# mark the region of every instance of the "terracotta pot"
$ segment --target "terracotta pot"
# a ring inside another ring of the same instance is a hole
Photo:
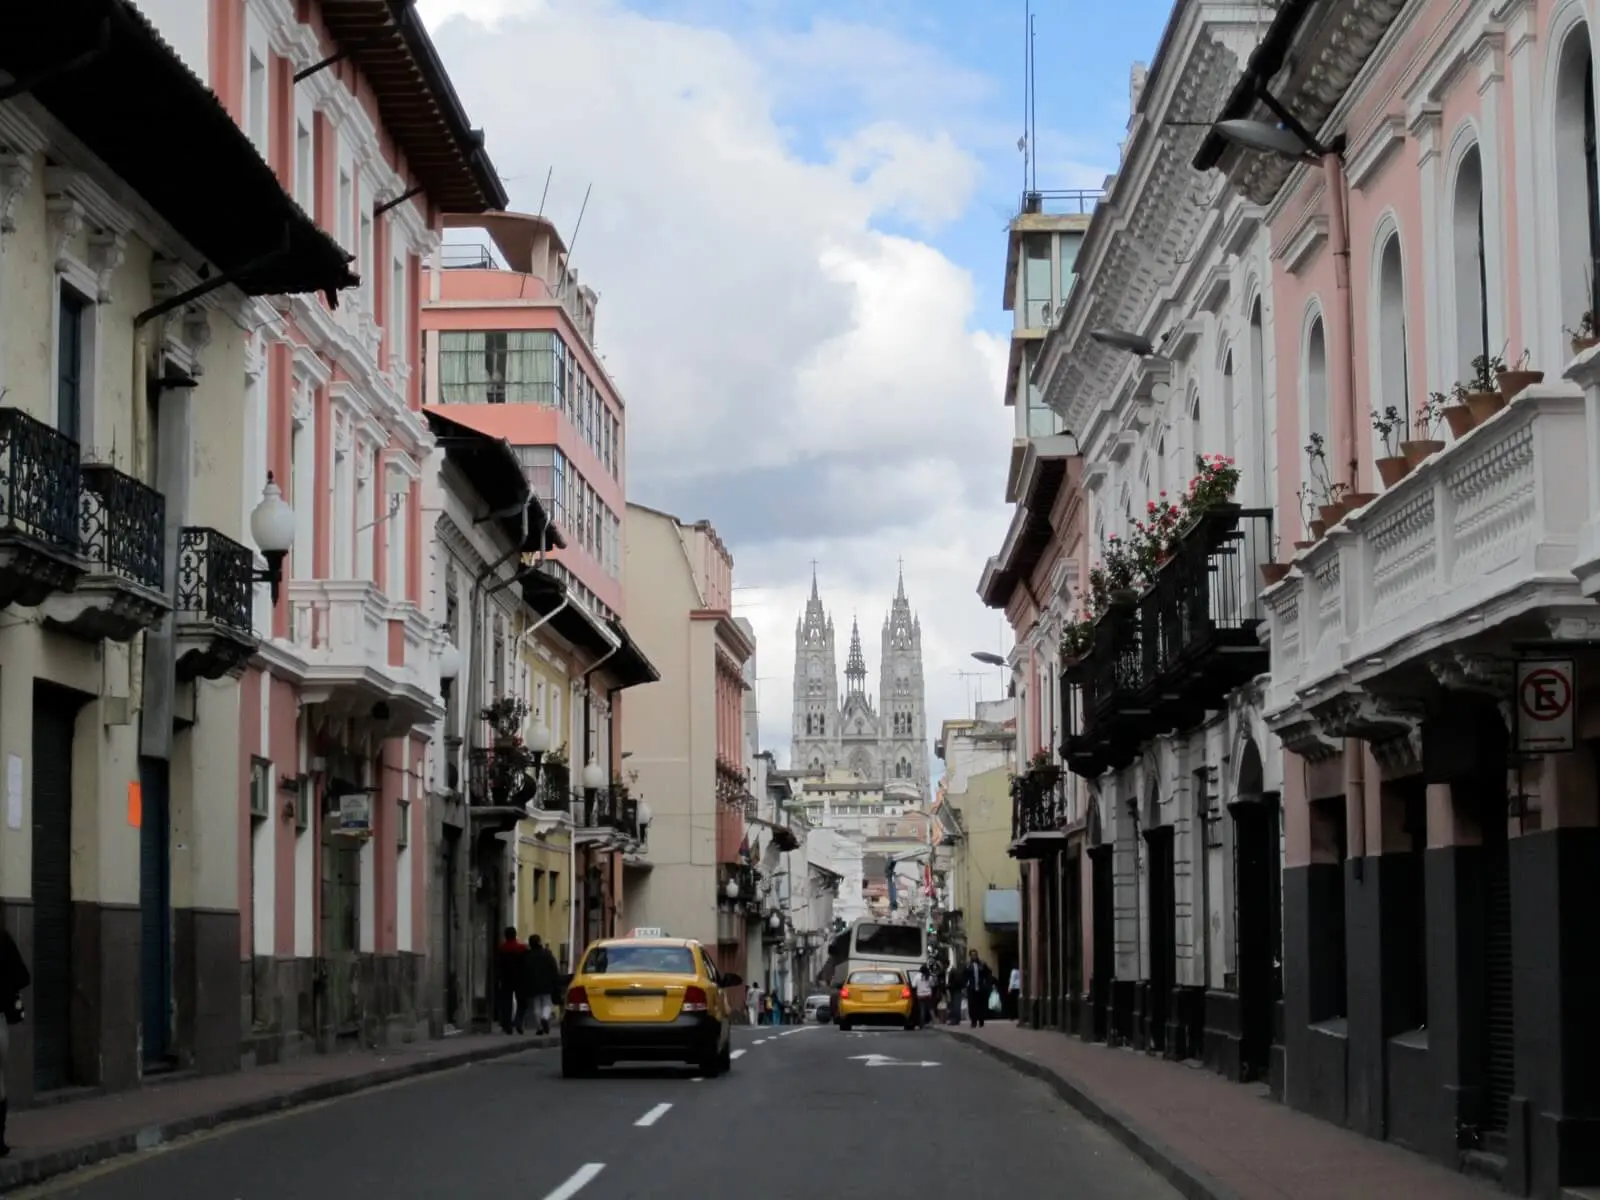
[[[1479,424],[1479,419],[1466,404],[1458,404],[1445,407],[1442,411],[1453,437],[1458,439],[1464,436]]]
[[[1600,343],[1600,337],[1574,337],[1571,341],[1571,346],[1574,357],[1582,354]]]
[[[1320,520],[1314,520],[1310,522],[1310,530],[1313,540],[1320,540],[1324,535],[1326,531],[1326,524]]]
[[[1319,517],[1325,529],[1337,525],[1348,512],[1348,506],[1343,500],[1338,502],[1318,506]]]
[[[1378,498],[1376,493],[1358,493],[1350,494],[1345,501],[1347,515],[1363,508]]]
[[[1520,393],[1528,387],[1543,382],[1545,372],[1526,370],[1503,370],[1496,373],[1500,393],[1508,404]]]
[[[1291,569],[1291,564],[1276,563],[1262,564],[1259,568],[1264,584],[1269,587],[1274,585],[1283,580]]]
[[[1403,455],[1378,458],[1375,464],[1379,475],[1385,487],[1393,487],[1407,475],[1412,467],[1410,463]]]
[[[1292,544],[1297,552],[1302,552],[1312,547],[1317,544],[1315,540],[1309,541],[1296,541]]]
[[[1429,439],[1420,439],[1403,442],[1401,448],[1406,459],[1413,469],[1433,454],[1444,448],[1444,441]]]
[[[1506,406],[1506,398],[1499,392],[1471,392],[1467,394],[1466,401],[1478,424],[1483,423]]]

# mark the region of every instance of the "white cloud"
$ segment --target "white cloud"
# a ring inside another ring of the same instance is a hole
[[[1004,340],[973,330],[973,279],[930,244],[877,229],[883,219],[930,234],[963,213],[978,182],[978,162],[950,129],[930,128],[916,101],[948,78],[976,97],[980,82],[888,32],[827,25],[797,36],[758,31],[744,41],[712,28],[643,17],[606,0],[421,0],[454,81],[521,209],[536,209],[548,169],[555,173],[547,212],[569,236],[585,189],[594,185],[573,255],[583,279],[602,293],[597,340],[628,403],[630,489],[634,498],[717,524],[735,549],[737,582],[767,590],[740,592],[761,644],[764,746],[787,753],[793,628],[809,585],[811,558],[821,559],[825,596],[844,632],[858,608],[874,673],[879,627],[895,587],[895,559],[904,556],[907,590],[923,621],[930,722],[961,713],[969,694],[970,650],[998,648],[999,618],[975,599],[977,575],[1004,533],[1003,481],[1012,415],[999,402]],[[863,46],[887,64],[853,122],[829,113],[829,159],[809,162],[774,110],[817,79],[869,78]]]

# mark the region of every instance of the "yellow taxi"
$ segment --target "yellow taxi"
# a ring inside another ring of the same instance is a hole
[[[599,941],[590,946],[568,988],[561,1027],[562,1075],[567,1078],[582,1077],[620,1061],[688,1062],[707,1077],[731,1070],[731,1008],[727,991],[743,983],[740,976],[719,971],[704,948],[693,940],[660,936],[634,936]]]
[[[909,1029],[916,1027],[913,991],[905,972],[889,969],[857,969],[849,973],[838,994],[836,1019],[840,1031],[849,1031],[853,1024],[897,1024]]]

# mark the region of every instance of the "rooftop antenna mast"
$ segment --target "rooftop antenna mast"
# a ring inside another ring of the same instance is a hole
[[[560,281],[556,290],[558,297],[564,288],[576,242],[592,191],[592,181],[587,187],[573,231],[567,247],[567,253],[563,262],[560,277]]]
[[[1028,0],[1028,38],[1027,42],[1028,78],[1028,162],[1030,190],[1037,190],[1036,119],[1036,80],[1035,59],[1036,17],[1031,11],[1031,0]]]
[[[553,163],[547,171],[547,177],[541,197],[540,204],[536,215],[542,217],[548,196],[549,189],[553,175]]]
[[[1025,0],[1024,92],[1023,103],[1023,132],[1018,141],[1018,148],[1023,156],[1023,189],[1025,193],[1030,189],[1030,174],[1032,151],[1030,132],[1033,57],[1032,52],[1032,25],[1031,0]]]

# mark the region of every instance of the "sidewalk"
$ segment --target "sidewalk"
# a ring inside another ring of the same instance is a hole
[[[1485,1200],[1505,1194],[1401,1148],[1355,1134],[1275,1103],[1259,1088],[1233,1083],[1209,1070],[1085,1042],[1057,1032],[1022,1029],[1009,1022],[995,1022],[982,1029],[948,1029],[953,1036],[1047,1082],[1065,1101],[1127,1144],[1189,1200],[1347,1200],[1353,1196],[1401,1195],[1408,1200]]]
[[[226,1074],[153,1082],[145,1087],[12,1112],[6,1133],[13,1154],[0,1162],[0,1194],[121,1155],[153,1147],[190,1134],[426,1074],[557,1044],[558,1037],[487,1035],[462,1035],[377,1050],[306,1056],[260,1068]]]

